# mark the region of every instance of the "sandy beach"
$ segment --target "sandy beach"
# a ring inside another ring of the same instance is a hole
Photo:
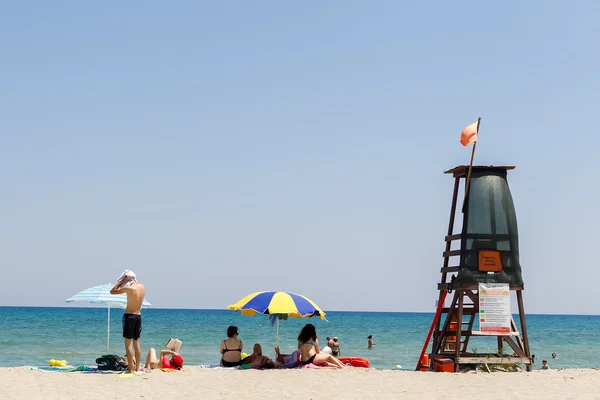
[[[357,399],[446,399],[473,396],[488,399],[540,399],[600,399],[600,369],[572,369],[525,372],[519,373],[488,373],[474,372],[461,374],[365,369],[331,370],[222,370],[206,369],[191,366],[182,371],[167,373],[157,370],[138,376],[121,377],[116,374],[106,374],[41,372],[24,367],[0,368],[0,392],[4,399],[152,399],[179,398],[230,399]]]

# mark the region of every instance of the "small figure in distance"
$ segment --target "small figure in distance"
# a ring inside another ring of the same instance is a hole
[[[321,349],[321,353],[330,354],[332,354],[332,348],[333,342],[329,336],[326,337],[327,345],[323,348]]]
[[[148,353],[146,360],[145,367],[147,369],[165,368],[172,369],[181,369],[183,365],[183,359],[180,354],[174,351],[170,350],[162,350],[160,353],[160,358],[157,358],[155,348],[151,348]],[[172,355],[171,359],[166,355]]]
[[[548,363],[547,365],[547,360],[543,360],[542,362],[542,366],[541,368],[542,370],[546,370],[550,369]]]
[[[376,344],[373,340],[373,339],[372,335],[369,335],[368,338],[368,349],[372,349],[375,344],[376,346]]]
[[[141,335],[142,325],[141,307],[145,296],[145,285],[139,283],[134,272],[129,270],[125,270],[119,279],[117,284],[111,289],[110,294],[114,295],[126,293],[127,297],[127,305],[123,317],[123,334],[128,364],[128,369],[130,373],[142,370],[141,359],[141,348],[139,340]],[[134,348],[135,350],[135,358],[134,355]]]
[[[552,358],[555,359],[557,358],[557,354],[556,353],[552,353]]]
[[[327,342],[327,347],[328,345],[331,349],[333,345],[333,339],[332,341],[331,337],[327,336],[326,338]]]
[[[535,354],[532,354],[531,357],[532,364],[536,363],[535,362],[535,356],[536,358]]]
[[[238,330],[237,326],[228,326],[227,333],[228,339],[222,341],[220,350],[222,357],[220,362],[221,366],[226,367],[233,367],[242,365],[242,360],[241,356],[243,345],[242,341],[237,339],[238,337]]]
[[[333,338],[333,343],[331,347],[332,353],[333,356],[336,357],[341,354],[340,344],[337,336]]]
[[[348,368],[336,358],[331,355],[322,353],[320,351],[318,340],[315,327],[311,324],[306,324],[302,329],[298,337],[298,348],[300,351],[300,360],[303,365],[314,364],[314,365],[329,366],[337,368]]]

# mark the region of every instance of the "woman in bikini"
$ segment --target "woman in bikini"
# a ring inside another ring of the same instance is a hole
[[[228,326],[227,333],[228,339],[222,341],[220,351],[222,355],[220,364],[224,367],[233,367],[242,365],[242,358],[241,356],[243,345],[242,341],[237,339],[238,335],[238,328],[235,326]]]
[[[366,338],[368,338],[368,349],[372,349],[375,344],[376,346],[376,344],[373,340],[373,339],[372,335],[370,335]]]
[[[298,348],[300,351],[300,360],[303,365],[314,364],[314,365],[327,366],[338,368],[346,368],[346,366],[330,354],[325,354],[320,352],[318,340],[315,327],[311,324],[306,324],[302,329],[298,337]]]

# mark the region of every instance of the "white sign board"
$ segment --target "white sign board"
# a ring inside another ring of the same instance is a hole
[[[510,293],[509,284],[489,283],[479,283],[479,312],[480,334],[491,335],[507,335],[511,333]]]

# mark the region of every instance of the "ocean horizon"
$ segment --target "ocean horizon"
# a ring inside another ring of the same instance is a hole
[[[3,355],[0,359],[0,366],[6,367],[47,365],[50,359],[65,359],[72,365],[96,365],[95,359],[104,354],[125,354],[121,330],[122,309],[111,308],[109,326],[107,307],[58,306],[52,307],[22,306],[0,306],[0,343]],[[327,311],[327,322],[317,318],[303,319],[290,318],[280,322],[279,343],[282,352],[290,352],[296,349],[298,332],[305,323],[315,324],[322,347],[326,336],[339,337],[342,355],[368,358],[373,368],[392,369],[398,365],[407,370],[414,370],[428,331],[434,316],[434,312]],[[229,310],[217,309],[153,308],[143,309],[142,354],[144,359],[149,348],[163,349],[169,338],[179,338],[183,343],[181,353],[187,365],[219,364],[219,346],[229,325],[238,325],[245,352],[251,353],[253,343],[261,343],[265,356],[274,357],[276,327],[270,324],[267,316],[261,315],[247,317]],[[546,359],[552,368],[591,368],[600,366],[600,352],[596,345],[598,331],[600,327],[600,315],[528,314],[526,318],[531,352],[536,355],[535,369],[540,368],[542,359]],[[469,349],[477,352],[496,351],[496,338],[476,337],[471,339]],[[373,349],[367,349],[367,335],[373,335],[376,345]],[[107,338],[110,326],[110,345],[107,351]],[[552,359],[551,353],[557,353],[557,359]]]
[[[35,305],[0,305],[0,309],[3,308],[47,308],[49,309],[56,308],[60,309],[65,308],[107,309],[106,307],[101,305],[80,305],[76,302],[68,305],[45,306]],[[408,314],[412,313],[419,314],[430,314],[433,316],[434,312],[418,311],[396,311],[374,310],[328,310],[325,314],[336,313],[389,313],[393,314],[395,313]],[[222,308],[199,308],[177,307],[167,307],[151,306],[153,307],[144,308],[143,313],[150,309],[157,310],[172,310],[195,311],[228,311],[228,309]],[[562,313],[541,313],[529,313],[525,315],[530,316],[534,315],[538,316],[600,316],[600,314],[584,314]],[[118,311],[123,309],[111,308],[111,310],[116,310]],[[512,314],[517,316],[519,314]]]

